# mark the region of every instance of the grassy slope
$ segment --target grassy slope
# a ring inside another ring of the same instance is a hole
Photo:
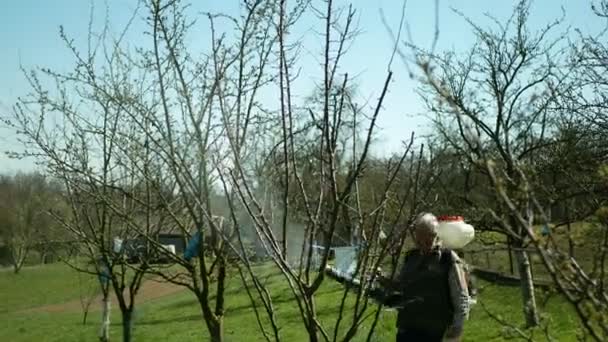
[[[21,309],[78,298],[77,275],[65,266],[57,264],[43,267],[26,268],[21,275],[16,276],[8,272],[0,272],[0,320],[4,323],[0,329],[0,341],[95,341],[100,318],[99,312],[92,312],[87,326],[82,326],[80,313],[16,313]],[[135,341],[202,341],[207,340],[204,326],[197,303],[189,292],[184,292],[151,301],[139,306],[136,318]],[[247,296],[237,277],[230,282],[226,297],[227,307],[225,327],[226,341],[263,341]],[[273,275],[269,281],[274,298],[282,336],[287,341],[305,341],[306,337],[296,305],[291,299],[290,292],[279,275]],[[521,305],[518,289],[488,286],[483,289],[481,299],[490,310],[517,325],[521,325]],[[495,322],[477,304],[466,327],[465,341],[499,341],[504,339],[500,325]],[[547,313],[550,317],[553,335],[560,341],[575,341],[575,323],[569,314],[570,308],[555,297],[548,302]],[[318,298],[317,305],[321,320],[331,331],[335,322],[342,291],[341,285],[329,280],[325,284]],[[374,341],[389,341],[394,339],[394,312],[384,311],[374,337]],[[112,334],[117,341],[120,337],[119,312],[114,310]],[[357,340],[365,340],[365,330],[369,324],[365,324]]]
[[[15,311],[48,304],[60,303],[70,299],[78,298],[79,275],[74,271],[62,264],[58,263],[40,266],[25,267],[20,274],[14,274],[11,269],[5,269],[0,272],[0,315],[9,311]],[[92,281],[91,277],[83,274],[80,277],[83,283],[83,287],[87,286],[86,282]]]

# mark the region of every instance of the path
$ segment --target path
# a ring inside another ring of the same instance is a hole
[[[181,286],[165,282],[160,282],[152,280],[147,280],[142,285],[137,295],[137,304],[145,303],[145,302],[173,294],[186,290]],[[70,312],[80,312],[84,309],[79,298],[62,303],[52,304],[20,310],[19,312],[24,313],[40,312],[47,313]],[[96,311],[100,310],[100,304],[102,300],[102,296],[98,295],[92,303],[90,307],[90,311]],[[118,308],[118,303],[112,290],[112,308]]]

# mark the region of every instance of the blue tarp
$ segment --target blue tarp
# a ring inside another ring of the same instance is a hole
[[[192,237],[189,241],[187,246],[184,252],[184,260],[189,261],[194,257],[198,255],[199,245],[200,241],[202,240],[201,236],[200,231],[197,231]]]
[[[542,229],[541,232],[542,236],[546,236],[550,234],[550,229],[548,225],[546,224],[545,224]]]

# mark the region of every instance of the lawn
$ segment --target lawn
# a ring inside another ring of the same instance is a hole
[[[0,329],[0,341],[92,341],[96,339],[100,317],[99,311],[92,312],[87,325],[82,325],[82,315],[77,308],[49,312],[34,309],[44,305],[79,301],[78,278],[76,272],[61,264],[54,264],[45,266],[24,268],[22,274],[17,275],[4,271],[0,273],[0,319],[3,323]],[[134,341],[208,341],[198,305],[193,297],[186,289],[159,298],[151,299],[139,304],[136,314]],[[263,341],[247,296],[238,277],[233,277],[229,282],[226,297],[225,341]],[[270,274],[268,282],[273,295],[283,341],[305,341],[306,337],[297,308],[279,274]],[[481,283],[480,300],[488,310],[517,326],[521,326],[521,304],[518,288],[500,287]],[[463,341],[503,341],[509,336],[508,332],[486,314],[480,304],[473,308]],[[553,336],[560,341],[576,341],[576,325],[569,306],[557,297],[551,297],[545,308]],[[340,284],[327,279],[317,300],[317,306],[321,321],[331,331],[336,320],[342,289]],[[374,336],[373,341],[393,341],[395,312],[384,311]],[[120,340],[120,314],[114,307],[111,335],[114,340]],[[356,340],[364,342],[369,323],[364,325]],[[266,266],[259,272],[270,272]],[[546,340],[538,333],[538,341]],[[539,301],[545,297],[539,293]]]
[[[80,284],[84,288],[90,287],[94,278],[83,274],[79,274],[62,263],[43,265],[38,266],[24,267],[21,274],[14,274],[12,269],[3,269],[0,273],[0,314],[4,314],[33,307],[64,302],[71,299],[79,299],[79,293],[78,288]]]

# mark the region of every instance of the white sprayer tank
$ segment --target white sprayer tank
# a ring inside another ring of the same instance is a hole
[[[464,222],[464,218],[461,216],[439,216],[438,219],[439,224],[437,233],[442,242],[442,246],[452,249],[460,249],[464,247],[474,239],[474,227]]]

